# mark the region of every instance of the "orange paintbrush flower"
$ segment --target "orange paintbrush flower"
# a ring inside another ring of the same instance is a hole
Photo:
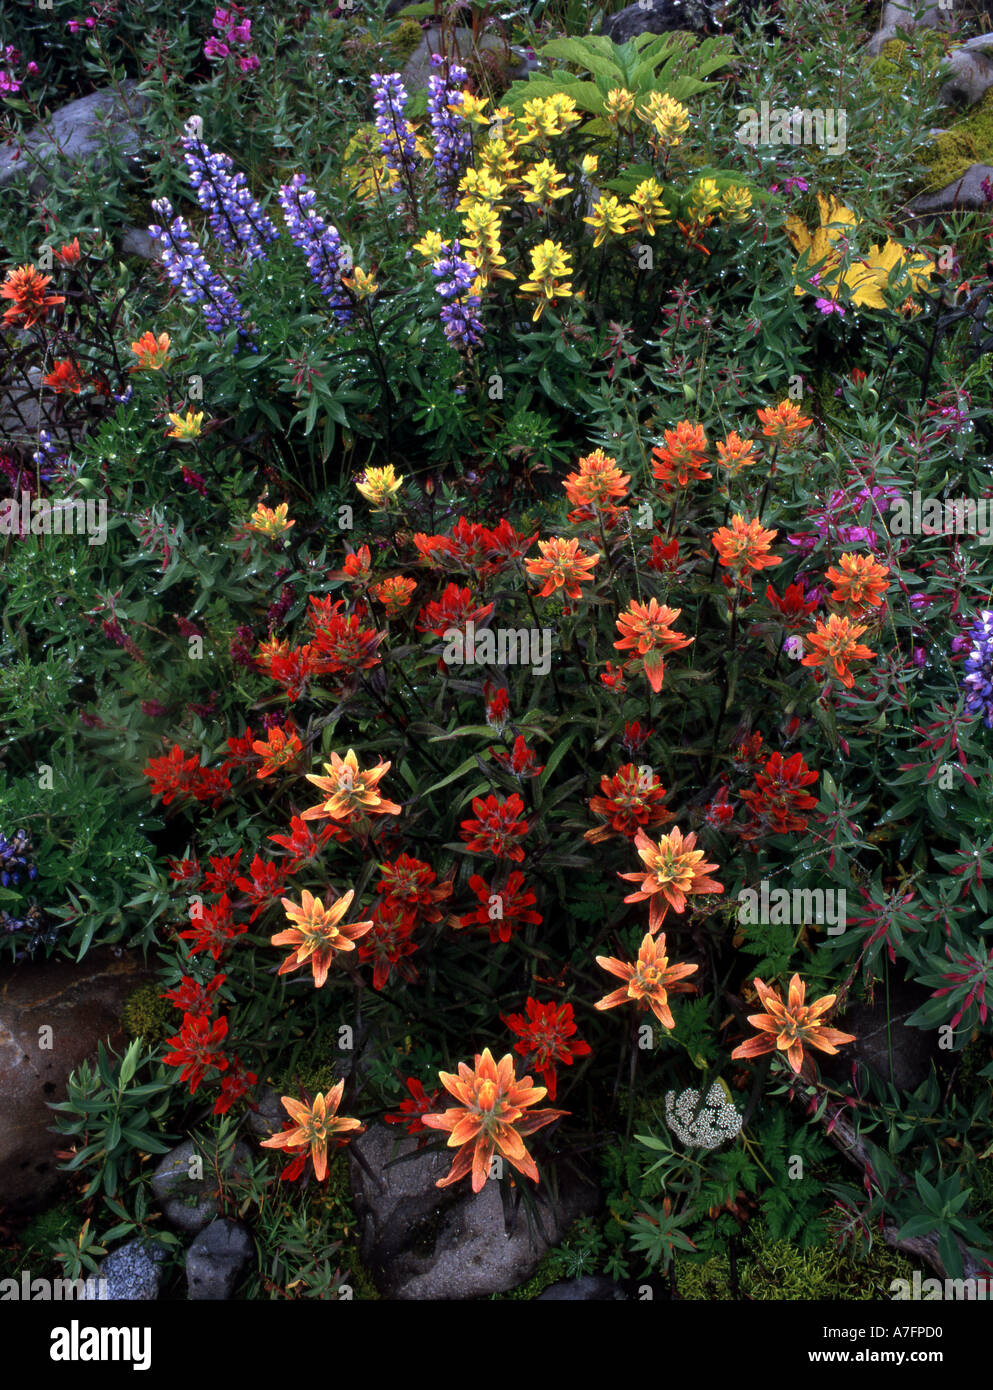
[[[76,363],[69,359],[55,361],[54,369],[43,378],[43,382],[57,394],[68,392],[80,394],[84,384],[83,380],[80,376]]]
[[[657,692],[662,686],[664,673],[664,655],[689,645],[695,640],[673,630],[671,626],[678,618],[683,610],[660,605],[653,595],[647,604],[633,600],[615,622],[622,637],[612,645],[619,650],[632,649],[643,661],[645,674],[653,691]]]
[[[287,1129],[260,1142],[263,1147],[293,1149],[309,1147],[317,1180],[323,1181],[327,1173],[328,1142],[339,1135],[363,1131],[365,1127],[358,1119],[337,1116],[336,1112],[341,1101],[344,1085],[343,1079],[334,1086],[324,1095],[318,1093],[311,1106],[287,1096],[281,1098],[283,1105],[296,1124],[296,1128]]]
[[[375,789],[378,783],[391,766],[391,762],[381,762],[374,768],[364,771],[360,771],[354,750],[349,749],[344,759],[332,752],[330,763],[324,764],[326,777],[308,773],[307,780],[328,794],[327,799],[303,812],[302,820],[323,819],[343,820],[350,823],[372,814],[400,814],[402,808],[397,804],[382,798]]]
[[[590,454],[579,459],[578,472],[570,473],[562,482],[569,502],[579,511],[579,516],[570,515],[570,520],[590,519],[593,507],[606,512],[609,517],[613,517],[619,509],[612,506],[613,502],[625,496],[631,475],[621,473],[614,458],[606,456],[601,449],[596,449]]]
[[[696,849],[696,835],[692,831],[685,836],[675,827],[655,844],[640,828],[633,839],[646,870],[619,874],[621,878],[641,884],[639,891],[626,896],[624,902],[650,900],[649,933],[654,935],[662,924],[671,906],[678,914],[685,910],[687,895],[724,892],[723,885],[708,877],[709,870],[718,868],[718,864],[705,861],[705,851]]]
[[[712,536],[712,543],[717,550],[722,566],[731,570],[747,592],[751,592],[751,574],[767,567],[778,565],[782,560],[768,553],[773,539],[779,534],[777,530],[763,529],[758,518],[746,523],[742,514],[736,514],[732,519],[731,527],[720,527]]]
[[[131,373],[143,370],[160,370],[170,362],[169,351],[171,341],[169,335],[163,332],[156,337],[152,331],[148,330],[137,340],[131,343],[131,350],[139,359],[137,364],[129,369]]]
[[[374,598],[385,607],[387,617],[396,617],[410,604],[412,596],[417,587],[416,582],[407,577],[397,575],[388,577],[373,585],[371,591]]]
[[[804,1005],[805,985],[795,973],[789,984],[788,1002],[784,1003],[780,995],[756,977],[753,984],[766,1013],[748,1016],[748,1022],[760,1031],[759,1036],[748,1040],[732,1052],[732,1058],[751,1058],[774,1051],[786,1052],[787,1060],[795,1072],[800,1072],[804,1058],[804,1046],[811,1046],[829,1054],[836,1053],[837,1045],[855,1041],[855,1036],[828,1027],[818,1021],[835,1003],[836,995],[825,996],[809,1005]]]
[[[666,1028],[673,1029],[674,1021],[668,1002],[668,995],[691,991],[694,987],[680,982],[699,969],[698,964],[678,963],[669,966],[664,932],[657,939],[650,933],[643,938],[636,963],[630,964],[613,957],[597,956],[596,961],[604,969],[625,981],[624,986],[596,1002],[594,1006],[597,1010],[605,1010],[633,1000],[638,1009],[649,1008]]]
[[[843,553],[839,561],[840,568],[832,566],[827,569],[826,576],[836,587],[830,596],[833,602],[844,604],[850,609],[853,617],[863,616],[868,608],[881,606],[888,584],[889,567],[878,563],[871,555]]]
[[[832,670],[846,688],[851,689],[855,681],[849,669],[849,662],[858,659],[871,659],[875,652],[857,640],[868,630],[866,625],[853,622],[849,618],[831,614],[826,621],[817,619],[815,632],[804,634],[804,646],[814,649],[802,659],[802,665]]]
[[[288,898],[281,899],[287,918],[295,925],[272,936],[271,944],[296,947],[295,951],[279,966],[278,974],[284,974],[310,962],[313,972],[315,989],[324,986],[335,953],[355,950],[354,941],[369,932],[374,924],[372,920],[340,925],[352,902],[355,891],[351,889],[327,908],[307,890],[302,891],[302,903],[298,905]]]
[[[774,408],[757,410],[757,416],[763,426],[763,434],[782,447],[789,447],[813,423],[811,418],[803,416],[798,405],[786,400]]]
[[[591,580],[591,571],[601,557],[599,553],[585,556],[580,550],[578,540],[554,537],[546,541],[538,541],[538,547],[543,558],[525,560],[524,564],[528,575],[546,581],[537,597],[548,597],[558,588],[562,588],[569,598],[577,600],[582,597],[580,585]]]
[[[275,727],[268,729],[266,741],[259,740],[252,743],[252,749],[263,759],[263,764],[256,774],[257,779],[263,779],[291,763],[302,753],[302,744],[291,721],[287,721],[283,727]]]
[[[687,419],[678,423],[675,430],[665,430],[666,447],[655,446],[652,450],[654,461],[652,473],[668,492],[674,484],[684,488],[691,481],[710,479],[713,475],[705,470],[707,442],[702,425],[692,425]]]
[[[31,327],[45,317],[49,308],[65,302],[65,297],[47,294],[47,287],[53,277],[40,274],[33,265],[26,264],[9,272],[0,288],[0,297],[12,300],[12,306],[3,314],[3,323],[9,326]]]
[[[723,442],[717,442],[716,448],[720,464],[732,474],[736,473],[745,467],[757,462],[756,458],[753,453],[754,445],[751,441],[744,441],[736,432],[731,431]]]
[[[460,1103],[459,1107],[421,1117],[424,1126],[450,1132],[448,1147],[460,1149],[447,1176],[436,1183],[438,1187],[447,1187],[471,1172],[473,1193],[478,1193],[487,1181],[492,1155],[500,1155],[519,1171],[537,1182],[540,1174],[521,1137],[534,1132],[569,1112],[547,1109],[525,1113],[526,1109],[545,1097],[546,1087],[532,1087],[530,1076],[516,1078],[513,1054],[507,1053],[497,1064],[487,1048],[475,1056],[473,1068],[459,1062],[458,1075],[438,1072],[441,1083]]]

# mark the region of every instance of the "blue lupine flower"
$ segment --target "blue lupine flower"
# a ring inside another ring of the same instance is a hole
[[[163,264],[168,278],[190,304],[201,307],[208,330],[219,334],[232,327],[237,327],[241,336],[247,339],[248,333],[244,311],[226,281],[209,267],[183,216],[175,215],[168,199],[160,198],[152,202],[152,208],[168,225],[149,225],[148,232],[163,243]],[[254,344],[249,343],[251,351],[258,351]]]
[[[351,322],[353,315],[349,298],[341,283],[342,274],[351,268],[349,255],[335,227],[328,225],[320,215],[312,211],[317,193],[307,188],[304,174],[295,174],[290,183],[281,187],[278,194],[291,238],[306,256],[312,279],[330,302],[339,323]]]
[[[470,292],[477,277],[477,270],[461,256],[461,244],[456,238],[450,246],[442,248],[443,256],[432,265],[432,273],[442,282],[435,286],[436,291],[446,301],[441,310],[440,316],[446,337],[451,344],[457,347],[473,347],[482,342],[484,328],[475,312],[481,305],[480,295]]]
[[[188,122],[182,143],[191,183],[201,206],[208,214],[208,223],[212,233],[228,252],[238,253],[244,250],[254,259],[266,259],[265,245],[279,238],[278,230],[250,193],[243,172],[234,173],[233,161],[227,155],[211,152],[193,132],[194,127]]]
[[[987,728],[993,728],[993,611],[983,610],[975,622],[969,635],[972,645],[964,665],[965,706],[968,713],[982,716]]]
[[[443,207],[453,208],[457,201],[457,187],[471,152],[471,136],[465,122],[448,107],[462,104],[463,94],[459,87],[449,86],[449,83],[464,84],[468,79],[467,69],[458,64],[450,64],[446,78],[443,74],[432,74],[428,80],[428,110],[433,136],[434,150],[433,161]],[[432,66],[441,66],[444,60],[438,53],[431,57]]]
[[[372,86],[376,118],[375,122],[387,168],[395,174],[390,186],[393,191],[400,186],[399,177],[401,173],[409,181],[416,163],[416,148],[413,134],[409,128],[405,113],[408,96],[399,72],[387,74],[373,73],[370,79]]]

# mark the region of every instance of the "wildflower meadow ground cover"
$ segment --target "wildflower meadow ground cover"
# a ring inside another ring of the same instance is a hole
[[[0,649],[0,946],[7,972],[111,950],[140,956],[153,981],[129,1015],[131,1041],[75,1068],[51,1113],[63,1160],[58,1219],[10,1217],[10,1264],[86,1276],[121,1242],[140,1237],[161,1249],[167,1297],[182,1297],[183,1239],[160,1217],[150,1181],[160,1157],[188,1138],[219,1181],[219,1209],[252,1235],[234,1297],[245,1300],[375,1299],[383,1272],[363,1256],[348,1179],[369,1135],[385,1126],[405,1155],[444,1154],[436,1188],[475,1201],[499,1187],[508,1221],[532,1222],[577,1172],[600,1198],[503,1296],[531,1298],[555,1281],[599,1274],[635,1299],[895,1299],[901,1279],[970,1280],[983,1298],[993,1255],[990,879],[993,874],[993,519],[989,208],[923,221],[902,216],[943,69],[922,56],[895,83],[862,50],[879,15],[850,0],[811,0],[618,43],[598,33],[604,14],[579,0],[526,6],[232,5],[51,2],[8,23],[0,100],[13,143],[49,108],[95,89],[135,84],[141,172],[108,157],[84,178],[0,185],[0,357],[5,382],[35,373],[0,431],[3,627]],[[438,38],[423,86],[403,74],[422,32]],[[520,62],[516,77],[484,56],[487,33]],[[148,233],[147,258],[119,251],[127,225]]]

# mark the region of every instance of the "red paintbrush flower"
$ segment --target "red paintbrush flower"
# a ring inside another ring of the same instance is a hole
[[[527,1059],[525,1065],[534,1067],[541,1075],[546,1087],[549,1100],[555,1101],[557,1086],[556,1061],[571,1066],[575,1058],[591,1054],[591,1048],[586,1042],[572,1036],[577,1032],[572,1003],[542,1003],[530,997],[526,1000],[526,1018],[521,1015],[501,1016],[502,1020],[521,1040],[514,1045],[514,1050]]]
[[[608,825],[596,827],[585,832],[584,838],[593,843],[599,843],[618,834],[633,839],[639,828],[651,827],[675,818],[662,804],[667,794],[666,790],[656,778],[651,768],[642,768],[629,763],[621,766],[615,774],[601,777],[601,794],[590,798],[590,809],[594,814],[608,818]]]
[[[452,926],[457,929],[475,925],[488,926],[491,943],[508,942],[511,934],[525,924],[539,925],[543,920],[541,914],[531,910],[537,901],[534,893],[526,887],[523,872],[513,869],[502,888],[496,889],[479,875],[471,875],[468,885],[480,901],[481,906],[459,918],[449,919]]]
[[[524,860],[524,848],[511,843],[512,838],[526,836],[529,828],[526,821],[518,819],[524,809],[524,802],[515,792],[502,803],[492,793],[484,800],[479,797],[473,799],[472,806],[476,819],[467,819],[461,822],[460,835],[473,853],[485,853],[519,862]]]
[[[750,841],[770,834],[803,833],[808,823],[808,818],[796,812],[813,809],[818,800],[801,789],[817,782],[819,774],[807,766],[800,752],[785,760],[778,751],[770,756],[761,772],[755,772],[755,787],[741,791],[741,799],[749,808],[752,818],[742,832],[743,839]]]
[[[180,1081],[190,1080],[190,1093],[194,1094],[204,1078],[206,1071],[213,1067],[220,1071],[226,1070],[229,1064],[228,1059],[213,1049],[225,1038],[228,1028],[227,1017],[218,1018],[212,1025],[209,1019],[185,1014],[179,1035],[166,1040],[166,1046],[174,1049],[162,1057],[163,1064],[181,1067]]]
[[[422,1083],[415,1078],[408,1077],[405,1083],[411,1097],[399,1103],[397,1112],[384,1114],[383,1118],[386,1123],[406,1125],[408,1135],[413,1136],[422,1133],[429,1133],[428,1127],[423,1124],[422,1116],[434,1110],[442,1094],[440,1090],[434,1090],[428,1096]]]

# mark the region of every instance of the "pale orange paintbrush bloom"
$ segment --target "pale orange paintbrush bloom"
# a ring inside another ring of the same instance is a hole
[[[675,827],[655,843],[640,828],[633,840],[645,867],[642,871],[618,874],[621,878],[641,884],[639,891],[626,896],[624,902],[650,901],[649,932],[653,935],[658,931],[671,907],[678,913],[684,912],[688,895],[724,892],[723,885],[707,876],[709,871],[718,868],[718,864],[705,861],[703,850],[696,849],[696,835],[692,831],[685,836]]]
[[[532,1087],[530,1076],[516,1078],[514,1056],[508,1052],[497,1064],[488,1048],[474,1058],[474,1068],[459,1062],[458,1075],[439,1072],[440,1083],[461,1103],[459,1107],[420,1117],[426,1127],[449,1131],[448,1146],[460,1149],[447,1176],[436,1183],[439,1188],[449,1186],[471,1172],[473,1193],[478,1193],[487,1181],[492,1155],[504,1157],[515,1169],[538,1182],[539,1172],[521,1137],[534,1132],[569,1112],[547,1109],[524,1112],[546,1096],[546,1087]]]
[[[356,941],[373,928],[373,920],[367,920],[351,924],[341,924],[352,902],[355,890],[350,890],[327,907],[307,890],[303,890],[300,905],[287,898],[281,900],[288,919],[293,925],[271,937],[271,944],[295,947],[294,951],[279,967],[278,974],[285,974],[309,963],[312,968],[315,988],[322,988],[336,953],[354,951]]]
[[[717,550],[721,565],[731,570],[747,592],[751,592],[751,574],[762,569],[782,563],[780,558],[769,554],[771,544],[779,532],[775,530],[762,528],[760,521],[756,518],[746,522],[742,514],[737,514],[732,518],[731,527],[720,527],[712,536],[712,543]]]
[[[784,1003],[780,995],[757,978],[752,982],[766,1013],[748,1016],[748,1022],[761,1031],[758,1036],[748,1040],[733,1051],[731,1057],[749,1059],[774,1051],[785,1052],[788,1062],[795,1072],[800,1072],[804,1058],[804,1046],[811,1046],[829,1054],[836,1054],[837,1045],[856,1041],[854,1036],[826,1026],[818,1021],[835,1003],[836,995],[828,995],[808,1005],[804,1003],[806,986],[795,973],[789,984],[788,1000]]]
[[[584,555],[580,549],[578,540],[553,537],[546,541],[538,541],[542,559],[525,559],[525,569],[530,576],[544,581],[544,587],[540,590],[539,597],[549,597],[557,587],[562,589],[569,598],[577,600],[582,597],[580,584],[592,581],[591,571],[601,558],[600,554]]]
[[[324,801],[302,812],[302,820],[329,819],[350,821],[371,814],[401,814],[402,807],[381,797],[376,789],[378,783],[391,766],[390,762],[381,762],[374,768],[363,771],[359,769],[355,753],[350,748],[343,759],[336,753],[331,753],[331,762],[324,764],[326,777],[307,773],[307,780],[328,794]]]
[[[853,617],[862,616],[870,607],[881,607],[888,584],[889,567],[876,561],[873,556],[853,553],[845,553],[840,556],[838,567],[832,566],[827,569],[826,576],[835,587],[830,595],[832,602],[843,604],[849,608]]]
[[[694,987],[683,982],[685,978],[698,970],[698,964],[676,963],[670,965],[666,953],[666,938],[664,932],[656,938],[649,932],[643,939],[639,949],[637,961],[633,964],[612,957],[596,956],[596,962],[604,969],[625,981],[624,986],[595,1003],[594,1007],[601,1011],[632,1001],[640,1009],[649,1008],[666,1028],[674,1028],[674,1019],[668,1004],[668,995],[691,991]]]
[[[282,1103],[297,1126],[260,1141],[263,1147],[293,1149],[308,1146],[317,1179],[322,1182],[327,1172],[328,1142],[337,1136],[364,1130],[365,1126],[357,1119],[337,1116],[336,1112],[342,1098],[344,1083],[342,1079],[324,1095],[318,1094],[310,1106],[291,1097],[281,1097]]]

